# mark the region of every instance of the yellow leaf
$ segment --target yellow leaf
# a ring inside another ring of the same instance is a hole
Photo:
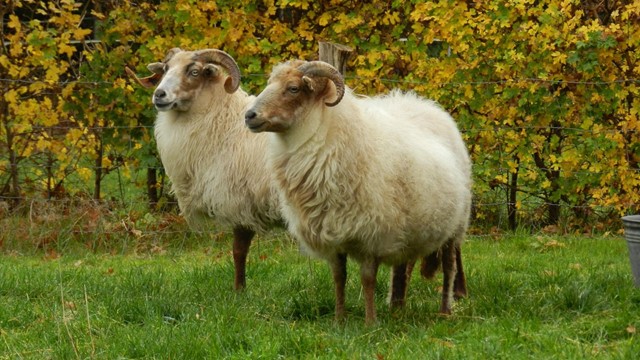
[[[92,30],[83,28],[78,28],[74,30],[73,35],[73,39],[76,40],[83,40],[84,38],[92,33]]]
[[[46,139],[42,136],[38,138],[36,145],[36,149],[40,151],[47,149],[50,144],[49,140]]]
[[[375,51],[370,51],[366,56],[369,64],[375,64],[381,59],[381,55],[379,52]]]
[[[11,89],[4,94],[4,97],[7,102],[12,104],[16,104],[17,103],[18,95],[17,91],[13,89]]]
[[[101,13],[94,10],[91,11],[91,15],[92,15],[98,19],[100,20],[104,20],[105,18],[105,16]]]
[[[83,131],[79,129],[75,128],[73,128],[68,131],[66,136],[69,141],[73,143],[75,143],[82,137],[83,133]]]
[[[71,82],[62,89],[61,96],[64,98],[68,98],[73,94],[75,93],[75,87],[73,82]]]
[[[85,167],[81,167],[77,169],[77,172],[80,177],[86,181],[90,180],[93,174],[91,170]]]
[[[51,83],[55,83],[58,82],[61,74],[63,72],[60,67],[52,66],[47,69],[45,77],[46,80]]]
[[[330,13],[326,12],[325,13],[321,15],[318,19],[318,24],[322,26],[326,26],[328,24],[332,17]]]
[[[21,29],[21,23],[19,19],[16,15],[10,15],[9,17],[9,21],[7,25],[8,27],[16,30],[16,32],[19,32]]]
[[[0,55],[0,66],[5,68],[9,67],[11,63],[9,59],[6,55]]]
[[[567,56],[567,54],[559,52],[560,51],[556,51],[552,53],[553,63],[554,64],[566,64]]]
[[[60,54],[64,54],[70,57],[73,56],[73,55],[75,51],[75,47],[71,46],[70,45],[65,43],[61,43],[58,47],[58,53]]]
[[[102,160],[102,166],[106,168],[110,168],[112,165],[112,164],[111,160],[107,157],[103,157]]]

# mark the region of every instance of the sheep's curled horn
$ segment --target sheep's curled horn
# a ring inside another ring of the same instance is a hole
[[[234,93],[238,88],[240,84],[240,71],[238,66],[234,59],[230,55],[223,51],[216,49],[206,49],[206,50],[195,51],[194,58],[205,62],[209,62],[218,64],[225,68],[231,78],[231,82],[225,82],[225,90],[229,93]]]
[[[330,103],[324,103],[330,107],[337,105],[342,99],[344,95],[345,89],[344,79],[338,70],[329,64],[321,61],[310,61],[298,67],[298,70],[302,72],[306,76],[313,76],[326,77],[334,83],[336,87],[337,97],[335,101]]]

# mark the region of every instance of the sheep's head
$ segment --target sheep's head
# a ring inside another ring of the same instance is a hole
[[[252,108],[245,113],[245,123],[252,132],[283,132],[290,128],[294,121],[303,116],[307,110],[318,104],[331,107],[337,105],[342,99],[345,90],[344,79],[337,69],[327,63],[319,61],[308,62],[297,60],[281,64],[274,68],[268,82],[267,86],[258,96]]]
[[[130,69],[126,68],[127,72],[136,78],[141,85],[148,88],[157,86],[153,95],[152,102],[159,111],[177,110],[182,111],[188,111],[191,105],[198,95],[200,89],[208,84],[223,83],[226,92],[231,94],[236,91],[240,83],[240,70],[232,57],[223,51],[215,49],[209,49],[197,51],[184,51],[178,48],[170,50],[162,61],[149,64],[147,67],[154,75],[142,78],[137,77]]]

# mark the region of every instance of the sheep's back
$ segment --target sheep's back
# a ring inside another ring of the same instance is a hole
[[[461,167],[465,169],[465,173],[470,177],[471,171],[471,164],[466,146],[464,142],[460,131],[454,119],[438,104],[431,100],[425,99],[412,92],[403,92],[399,90],[393,90],[389,94],[372,98],[368,98],[369,106],[382,108],[394,115],[392,121],[397,122],[410,122],[427,132],[432,136],[437,137],[443,142],[443,144],[453,151]]]

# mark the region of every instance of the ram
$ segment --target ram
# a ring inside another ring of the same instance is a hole
[[[469,221],[471,202],[470,162],[465,149],[460,157],[456,149],[464,149],[464,143],[455,123],[447,113],[434,103],[420,98],[414,94],[394,91],[387,95],[369,98],[354,95],[335,68],[326,63],[295,60],[278,65],[272,71],[267,86],[257,97],[253,106],[245,113],[245,124],[253,132],[269,132],[269,160],[269,166],[282,203],[282,214],[292,235],[299,241],[302,249],[329,262],[335,285],[337,320],[345,317],[346,256],[359,262],[365,301],[365,322],[370,324],[376,321],[374,297],[377,272],[380,264],[393,265],[393,272],[406,270],[406,264],[441,250],[444,276],[441,312],[450,314],[456,268],[456,249],[463,241]],[[439,123],[441,128],[421,125],[421,121]]]
[[[155,123],[154,132],[161,161],[170,180],[182,214],[193,228],[202,228],[209,225],[207,219],[215,218],[217,223],[234,229],[233,254],[235,270],[235,289],[240,290],[246,286],[245,265],[251,242],[256,232],[261,232],[281,223],[278,207],[278,197],[266,169],[266,139],[255,138],[242,124],[243,115],[254,98],[239,88],[240,82],[240,70],[232,57],[223,51],[215,49],[188,51],[175,48],[169,51],[162,62],[151,63],[146,67],[154,74],[144,78],[136,77],[141,85],[151,88],[156,86],[151,99],[158,113]],[[130,75],[135,76],[131,70],[126,69]]]

